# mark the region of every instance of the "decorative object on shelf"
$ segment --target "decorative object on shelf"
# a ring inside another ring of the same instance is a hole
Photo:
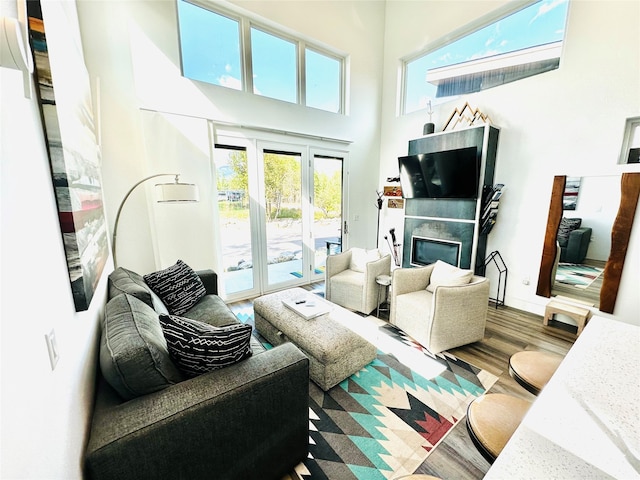
[[[386,181],[390,183],[399,183],[400,181],[400,177],[399,175],[395,177],[387,177]]]
[[[392,240],[389,243],[389,238],[385,234],[384,238],[389,245],[390,250],[396,266],[400,267],[400,262],[398,250],[401,244],[397,243],[395,232],[395,228],[391,228],[389,231]]]
[[[495,298],[490,297],[489,300],[495,302],[495,308],[505,305],[505,295],[508,269],[505,263],[498,251],[494,251],[485,259],[484,266],[486,275],[486,267],[492,263],[497,267],[499,273],[497,290]]]
[[[445,124],[443,131],[448,131],[471,126],[477,126],[485,124],[491,124],[489,116],[481,112],[478,108],[474,109],[470,106],[468,102],[465,103],[461,110],[457,106]]]
[[[34,51],[39,105],[51,168],[52,181],[56,198],[60,226],[73,298],[76,311],[84,311],[88,309],[109,255],[107,228],[103,205],[101,182],[101,164],[99,147],[97,139],[89,78],[82,55],[80,38],[76,35],[46,35],[49,31],[72,32],[77,31],[77,20],[74,26],[60,2],[43,2],[47,7],[43,9],[40,1],[29,1],[27,4],[29,31]]]
[[[117,240],[117,233],[120,216],[123,208],[128,198],[138,186],[150,179],[162,176],[174,176],[176,180],[172,183],[155,184],[158,195],[157,200],[158,203],[195,202],[199,202],[199,191],[197,185],[179,182],[179,174],[171,173],[164,173],[162,174],[155,174],[142,179],[132,186],[126,194],[120,204],[115,219],[112,240],[112,251],[114,267],[117,267],[117,258],[116,254]]]
[[[493,186],[489,186],[485,185],[483,188],[483,197],[481,223],[481,235],[486,235],[491,231],[496,222],[497,215],[498,213],[499,201],[503,193],[505,188],[503,184],[497,184]]]
[[[435,129],[435,125],[432,121],[432,115],[433,113],[432,104],[431,100],[429,100],[427,105],[427,113],[429,116],[429,122],[424,124],[423,131],[423,135],[426,135],[434,133]]]
[[[402,198],[389,198],[388,201],[388,208],[393,209],[400,209],[404,208],[404,199]]]

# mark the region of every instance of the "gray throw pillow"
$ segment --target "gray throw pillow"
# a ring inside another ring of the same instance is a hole
[[[174,315],[182,315],[197,303],[200,299],[206,295],[206,290],[202,281],[195,271],[181,260],[178,260],[176,264],[160,271],[148,274],[143,277],[146,283],[161,299],[166,306],[169,312]]]
[[[567,246],[570,233],[574,230],[580,228],[581,224],[581,218],[566,218],[562,217],[557,236],[557,240],[561,247]]]
[[[198,321],[172,315],[160,315],[159,319],[165,336],[170,354],[182,372],[187,376],[192,377],[236,363],[252,354],[251,344],[252,325],[239,323],[223,327],[217,327]]]
[[[149,287],[145,282],[142,276],[137,273],[118,266],[109,276],[109,299],[114,298],[123,293],[129,294],[137,298],[153,308],[153,302],[152,293]]]
[[[103,375],[109,384],[126,400],[163,389],[184,379],[180,372],[171,359],[157,314],[150,306],[128,294],[121,294],[109,301],[106,306],[102,326],[100,350],[100,364]]]

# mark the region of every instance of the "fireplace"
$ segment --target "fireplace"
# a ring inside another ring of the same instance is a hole
[[[462,242],[456,241],[448,240],[412,235],[411,240],[410,263],[413,266],[421,266],[428,265],[440,260],[458,267],[460,266],[461,248]]]

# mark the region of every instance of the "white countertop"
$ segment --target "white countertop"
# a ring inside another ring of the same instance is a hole
[[[593,478],[640,479],[640,327],[596,316],[592,318],[567,355],[550,381],[536,399],[521,424],[487,473],[484,479],[584,479]]]

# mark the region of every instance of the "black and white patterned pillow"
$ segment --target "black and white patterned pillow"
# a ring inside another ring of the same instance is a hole
[[[570,233],[574,230],[580,228],[581,224],[581,218],[568,218],[562,217],[557,236],[558,243],[563,247],[567,246]]]
[[[230,365],[252,355],[251,342],[252,325],[240,323],[222,327],[215,327],[206,323],[173,315],[159,315],[160,322],[167,344],[169,352],[181,372],[190,377],[194,377],[210,371]]]
[[[176,264],[163,270],[148,274],[143,277],[148,286],[159,296],[171,314],[178,315],[182,315],[197,303],[200,299],[206,295],[206,290],[202,281],[195,271],[181,260],[178,260]]]

